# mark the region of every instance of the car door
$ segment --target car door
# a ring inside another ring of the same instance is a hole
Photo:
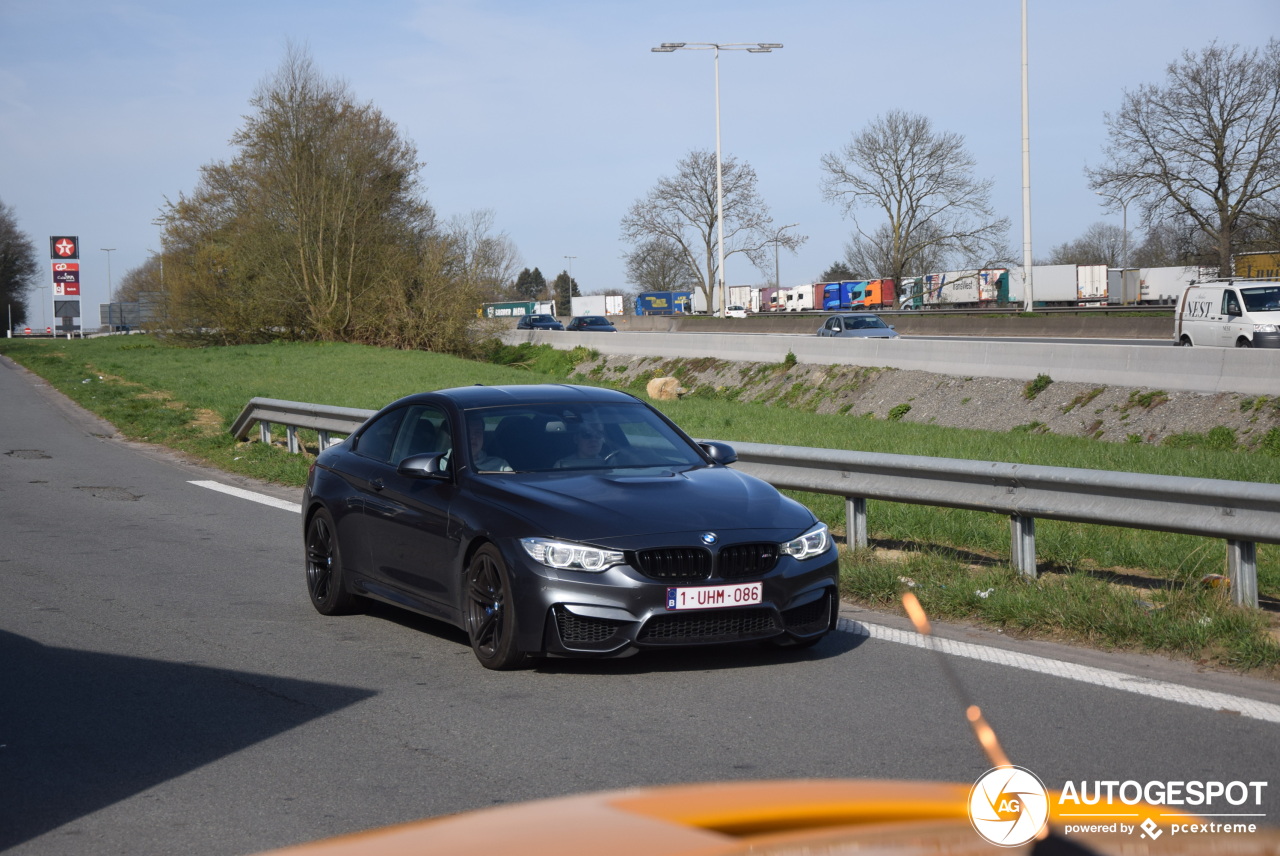
[[[366,538],[370,556],[369,576],[377,595],[453,621],[455,617],[452,569],[457,546],[456,535],[451,538],[450,509],[456,491],[452,477],[429,478],[400,475],[395,468],[405,458],[420,454],[443,454],[451,452],[453,433],[445,410],[435,405],[421,404],[406,406],[396,437],[385,459],[381,476],[366,496],[364,513]]]
[[[842,329],[839,317],[831,317],[819,331],[819,336],[838,336],[841,329]]]
[[[346,486],[347,494],[340,509],[335,509],[335,518],[344,566],[361,579],[370,577],[372,573],[367,505],[381,490],[388,469],[387,464],[405,414],[403,407],[380,414],[373,419],[351,440],[351,454],[343,457],[339,472]]]
[[[1234,347],[1237,340],[1241,337],[1252,339],[1252,324],[1245,322],[1242,304],[1239,295],[1234,289],[1229,288],[1224,290],[1222,311],[1221,340],[1219,344],[1225,347]]]

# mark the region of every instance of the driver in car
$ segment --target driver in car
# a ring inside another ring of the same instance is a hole
[[[602,426],[591,424],[581,424],[574,430],[573,435],[576,448],[574,453],[562,458],[556,462],[556,468],[577,468],[594,467],[604,465],[605,459],[603,455],[604,435]]]

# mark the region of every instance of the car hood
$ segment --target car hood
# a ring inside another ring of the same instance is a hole
[[[530,522],[534,534],[606,545],[650,535],[713,531],[721,535],[736,531],[751,531],[764,540],[794,538],[817,520],[805,506],[784,496],[766,482],[735,470],[720,466],[683,469],[622,469],[590,472],[498,474],[486,477],[476,486],[477,498],[503,506],[507,511]]]

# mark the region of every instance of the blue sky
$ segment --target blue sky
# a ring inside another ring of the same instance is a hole
[[[711,52],[650,53],[659,42],[780,42],[786,47],[771,54],[721,53],[722,148],[753,165],[777,225],[796,223],[809,242],[779,260],[784,285],[811,281],[842,254],[852,225],[821,198],[819,160],[876,117],[894,108],[927,115],[938,129],[963,134],[981,175],[995,180],[995,208],[1012,222],[1011,245],[1021,246],[1020,0],[709,2],[504,2],[225,0],[219,3],[4,0],[0,5],[0,194],[44,257],[49,235],[80,235],[84,309],[93,324],[108,293],[107,252],[113,282],[160,247],[155,218],[164,201],[196,186],[200,166],[234,156],[227,142],[241,124],[256,86],[279,67],[289,41],[307,48],[322,74],[345,80],[360,99],[376,104],[419,149],[428,197],[443,218],[489,208],[528,266],[549,276],[569,267],[585,292],[627,286],[618,224],[626,209],[693,148],[714,149],[714,72]],[[1029,0],[1033,246],[1039,256],[1100,220],[1119,221],[1087,187],[1081,170],[1101,158],[1104,113],[1118,108],[1124,90],[1163,79],[1165,66],[1185,49],[1198,50],[1213,40],[1255,48],[1280,31],[1280,4],[1272,0]],[[737,256],[726,264],[729,284],[760,284],[767,276]],[[32,322],[48,323],[48,287],[33,301]]]

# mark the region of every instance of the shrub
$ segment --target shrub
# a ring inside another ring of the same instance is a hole
[[[1036,378],[1028,382],[1024,388],[1024,397],[1029,400],[1033,400],[1053,382],[1050,376],[1046,374],[1039,374]]]

